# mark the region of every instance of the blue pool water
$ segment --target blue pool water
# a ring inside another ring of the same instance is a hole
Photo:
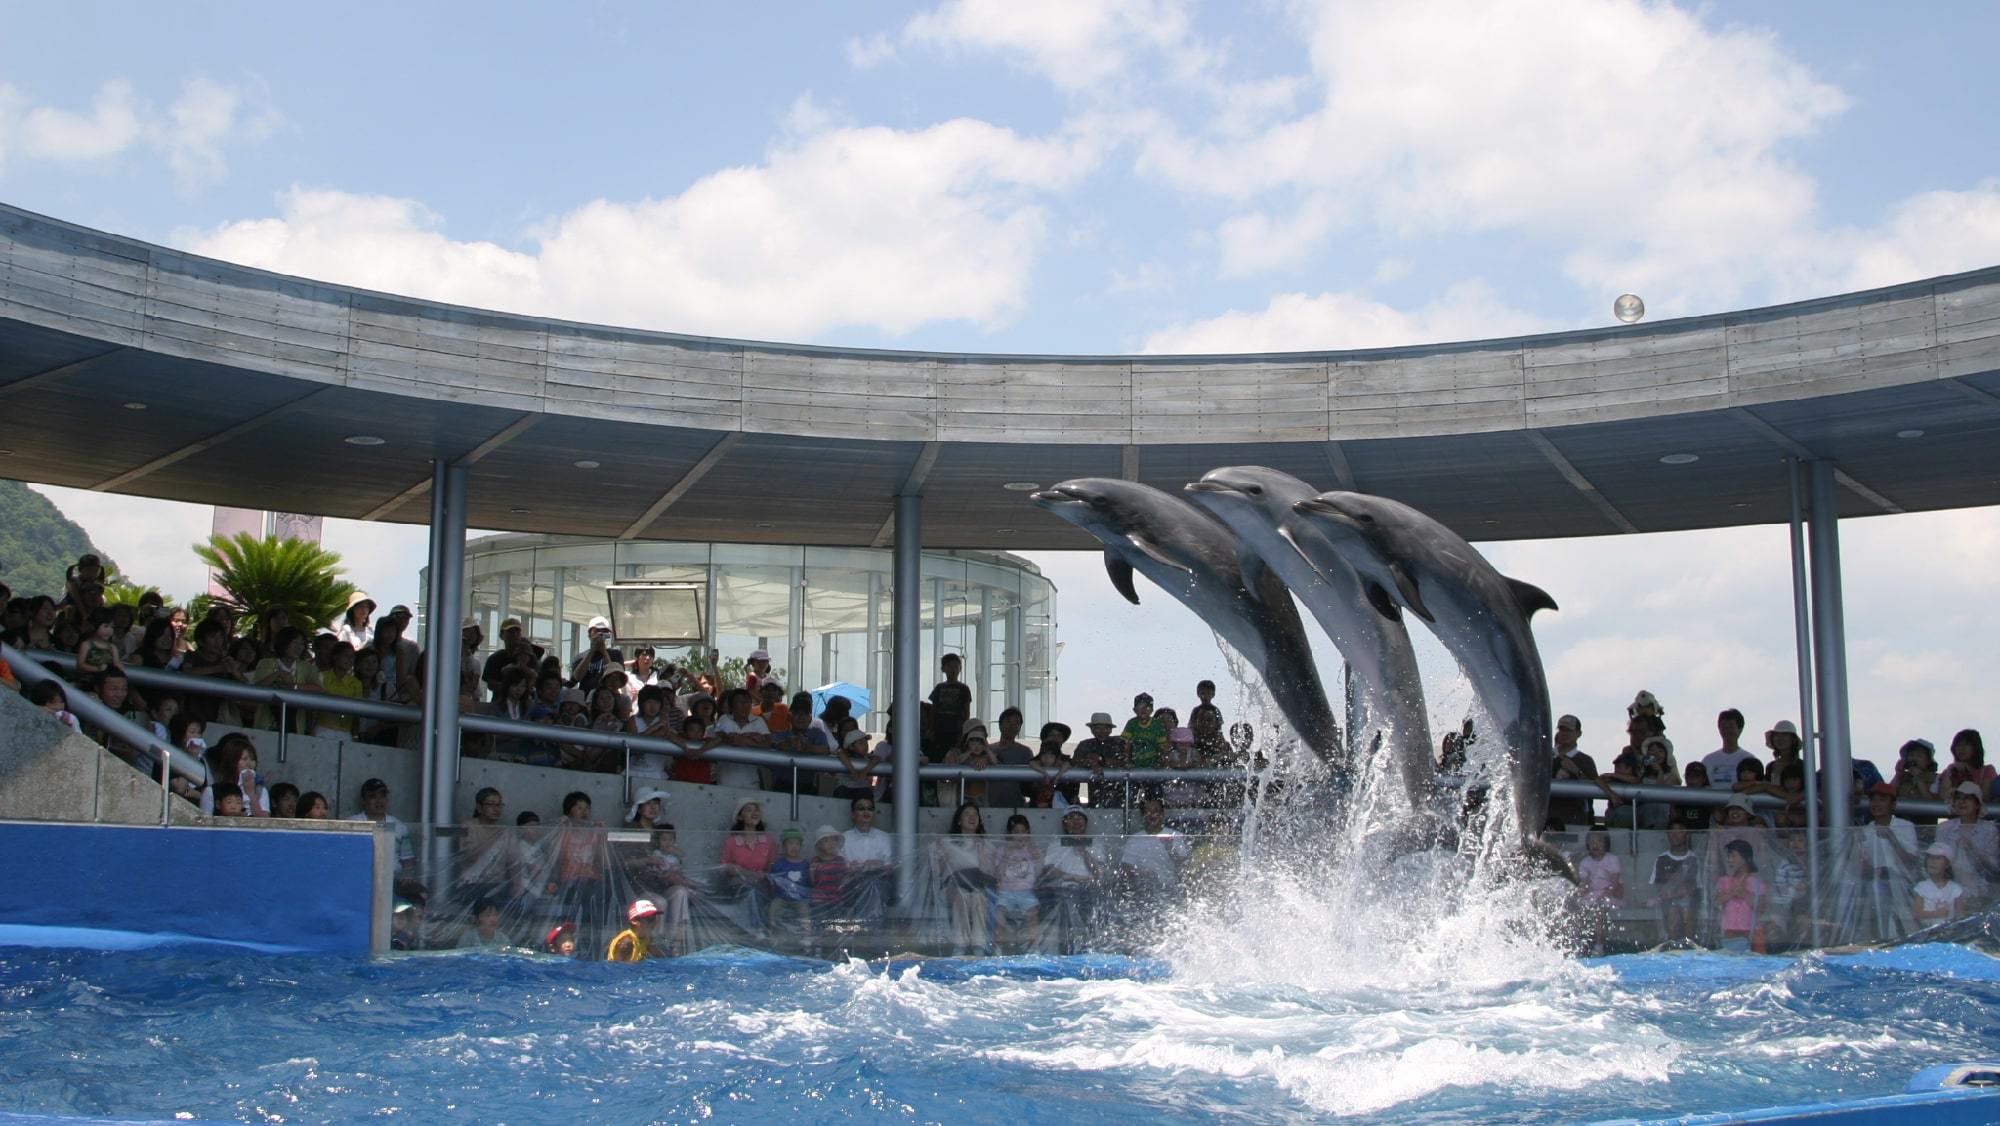
[[[1961,946],[1916,947],[1848,956],[1637,955],[1588,961],[1533,957],[1482,963],[1447,981],[1365,967],[1338,973],[1217,972],[1233,953],[1207,950],[1176,961],[1025,958],[834,966],[730,949],[632,967],[495,955],[424,955],[365,961],[186,947],[85,951],[0,947],[0,1110],[114,1118],[311,1122],[387,1117],[423,1122],[873,1121],[1150,1123],[1172,1118],[1257,1122],[1351,1115],[1355,1121],[1550,1122],[1702,1111],[1895,1093],[1920,1066],[2000,1053],[2000,961]]]

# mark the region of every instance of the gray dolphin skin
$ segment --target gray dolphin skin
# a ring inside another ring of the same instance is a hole
[[[1288,474],[1258,465],[1217,468],[1186,487],[1187,498],[1225,523],[1239,538],[1246,573],[1265,567],[1291,589],[1340,650],[1361,690],[1360,713],[1350,734],[1358,748],[1385,734],[1411,810],[1426,808],[1434,783],[1431,733],[1415,654],[1403,621],[1385,592],[1365,590],[1363,580],[1313,522],[1293,510],[1296,503],[1316,497],[1319,490]]]
[[[1118,479],[1080,477],[1032,494],[1034,504],[1090,533],[1104,543],[1107,570],[1120,593],[1135,605],[1140,601],[1131,579],[1135,570],[1186,605],[1258,670],[1287,721],[1307,744],[1345,777],[1345,756],[1337,723],[1323,691],[1302,624],[1286,588],[1269,572],[1245,576],[1236,536],[1225,526],[1182,499],[1149,486]]]
[[[1553,757],[1551,710],[1545,673],[1528,621],[1534,610],[1556,608],[1552,599],[1537,587],[1503,577],[1469,543],[1437,521],[1398,501],[1338,490],[1295,503],[1295,511],[1315,525],[1364,580],[1392,596],[1396,604],[1423,619],[1457,661],[1475,689],[1509,756],[1516,820],[1525,852],[1544,853],[1537,838],[1545,826]]]

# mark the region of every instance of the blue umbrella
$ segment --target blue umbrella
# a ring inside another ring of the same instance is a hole
[[[810,690],[815,715],[823,713],[830,698],[836,696],[846,697],[851,704],[850,713],[858,719],[871,710],[871,694],[867,689],[841,680]]]

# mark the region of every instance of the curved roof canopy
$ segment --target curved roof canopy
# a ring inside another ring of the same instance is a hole
[[[195,502],[422,523],[434,457],[468,461],[471,526],[519,531],[671,539],[859,545],[887,543],[894,494],[909,487],[924,492],[926,546],[1019,549],[1094,547],[1087,535],[1034,509],[1018,487],[1086,475],[1130,477],[1173,490],[1220,464],[1265,463],[1327,488],[1351,487],[1406,500],[1478,540],[1579,536],[1784,521],[1789,515],[1787,456],[1834,461],[1848,515],[2000,503],[2000,268],[1781,306],[1646,324],[1498,340],[1359,351],[1217,356],[1012,356],[827,348],[645,332],[476,310],[275,275],[0,207],[0,476]]]

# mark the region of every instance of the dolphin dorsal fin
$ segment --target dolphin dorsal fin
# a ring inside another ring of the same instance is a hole
[[[1162,566],[1182,572],[1190,576],[1194,573],[1192,568],[1174,559],[1150,539],[1135,533],[1127,533],[1125,539],[1135,549]]]
[[[1401,622],[1401,612],[1393,597],[1379,584],[1364,580],[1364,590],[1369,603],[1387,620]]]
[[[1537,610],[1559,610],[1557,604],[1547,592],[1536,586],[1519,580],[1507,579],[1507,583],[1523,613],[1523,618],[1530,618]]]
[[[1107,572],[1114,586],[1124,598],[1134,605],[1140,605],[1140,600],[1134,585],[1134,572],[1131,565],[1108,547],[1103,554]]]

